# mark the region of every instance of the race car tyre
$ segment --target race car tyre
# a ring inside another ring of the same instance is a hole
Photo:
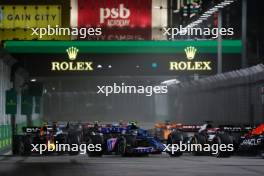
[[[12,149],[12,154],[14,155],[18,155],[19,153],[19,148],[20,140],[20,136],[15,135],[13,136]]]
[[[181,141],[182,143],[184,139],[183,134],[183,133],[179,131],[175,131],[170,134],[169,135],[167,141],[168,146],[170,143],[171,145],[175,144],[179,145]],[[180,151],[175,151],[173,152],[171,151],[166,152],[172,157],[178,157],[182,155],[183,153]]]
[[[101,157],[103,154],[103,137],[99,135],[96,135],[88,137],[87,142],[87,144],[88,146],[92,144],[92,145],[96,145],[101,144],[101,151],[99,151],[93,150],[95,151],[88,150],[89,147],[87,147],[87,152],[88,156],[91,157]]]
[[[124,157],[131,156],[146,156],[149,154],[143,153],[135,153],[132,151],[131,151],[132,149],[137,147],[136,136],[132,135],[127,135],[125,136],[121,136],[123,137],[119,138],[118,143],[118,154],[119,154]]]
[[[68,135],[64,134],[60,134],[55,137],[55,141],[59,142],[57,143],[60,144],[68,144],[68,140],[67,142],[68,138]],[[57,151],[58,156],[59,155],[62,155],[68,153],[67,151],[62,151],[64,150],[60,151],[61,150]]]
[[[241,136],[243,136],[239,133],[234,133],[232,134],[233,133],[230,134],[234,145],[234,150],[237,151],[239,150],[239,146],[241,142]]]
[[[196,134],[192,137],[191,142],[191,144],[196,144],[197,146],[197,143],[200,147],[197,147],[198,150],[196,151],[192,151],[191,153],[193,154],[191,155],[198,156],[204,155],[204,151],[203,153],[202,149],[205,143],[206,145],[207,141],[207,140],[205,135],[201,134]],[[200,148],[201,146],[202,148]]]
[[[225,144],[227,146],[231,144],[233,145],[233,141],[231,136],[229,134],[225,133],[220,133],[222,134],[216,134],[216,135],[213,141],[213,144],[217,144],[218,146],[218,152],[213,154],[212,152],[211,154],[216,157],[229,157],[233,154],[232,153],[231,151],[223,151],[219,150],[221,144]]]
[[[127,135],[125,136],[126,140],[127,148],[128,146],[133,147],[137,147],[137,142],[136,138],[138,138],[134,135]]]
[[[263,159],[264,159],[264,149],[262,150],[261,150],[260,154]]]
[[[70,145],[74,145],[72,144],[76,145],[77,144],[79,148],[79,145],[80,143],[79,136],[75,134],[69,134],[68,138],[68,142]],[[78,155],[80,151],[79,150],[79,149],[76,151],[70,151],[68,152],[70,156],[71,155]]]
[[[31,153],[31,141],[29,136],[21,136],[19,142],[19,149],[18,154],[22,156],[29,156]]]
[[[121,137],[118,142],[118,154],[120,154],[122,156],[127,156],[127,141],[125,137]]]

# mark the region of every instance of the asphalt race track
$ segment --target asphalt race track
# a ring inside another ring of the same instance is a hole
[[[237,157],[237,156],[229,158],[216,158],[208,156],[199,156],[195,157],[186,155],[179,158],[171,158],[164,154],[159,156],[139,157],[129,157],[125,158],[117,156],[105,156],[102,158],[90,158],[85,155],[71,156],[46,156],[42,157],[38,156],[24,157],[0,156],[0,175],[3,176],[125,176],[169,176],[182,175],[187,176],[191,175],[204,176],[210,175],[217,176],[224,176],[228,175],[237,176],[247,176],[264,175],[264,159],[256,157]]]

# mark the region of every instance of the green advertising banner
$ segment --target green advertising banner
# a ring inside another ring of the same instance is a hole
[[[192,46],[198,49],[202,53],[217,53],[218,44],[217,40],[188,41],[183,40],[177,41],[95,41],[33,41],[7,41],[4,43],[4,47],[8,52],[13,53],[65,53],[66,49],[73,46],[79,49],[83,53],[95,54],[99,54],[107,53],[105,54],[114,53],[124,54],[127,53],[131,54],[152,53],[150,54],[157,53],[169,53],[173,54],[178,53],[182,53],[187,46]],[[223,40],[222,45],[222,51],[224,54],[237,53],[241,53],[242,49],[242,42],[239,40]]]
[[[28,95],[29,94],[23,93],[21,99],[21,114],[26,115],[30,115],[32,114],[33,106],[33,97]]]
[[[17,115],[17,94],[15,90],[13,89],[9,89],[11,90],[7,90],[6,93],[6,103],[5,101],[6,108],[6,112],[4,113],[9,114],[15,115],[16,113]]]

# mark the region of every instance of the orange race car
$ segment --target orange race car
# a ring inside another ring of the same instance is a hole
[[[154,127],[155,127],[154,130],[154,136],[162,140],[167,140],[170,133],[175,129],[181,128],[183,124],[172,122],[165,121],[167,122],[156,123]]]

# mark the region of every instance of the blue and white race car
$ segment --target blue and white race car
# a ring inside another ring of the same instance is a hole
[[[160,154],[165,148],[163,144],[157,139],[149,135],[146,130],[137,127],[135,124],[132,123],[125,127],[117,126],[106,127],[102,127],[98,129],[98,133],[94,133],[94,135],[91,135],[90,139],[88,140],[88,144],[97,144],[101,141],[102,148],[101,152],[88,152],[88,156],[101,156],[104,154],[113,154],[125,156],[139,156],[151,154]]]

